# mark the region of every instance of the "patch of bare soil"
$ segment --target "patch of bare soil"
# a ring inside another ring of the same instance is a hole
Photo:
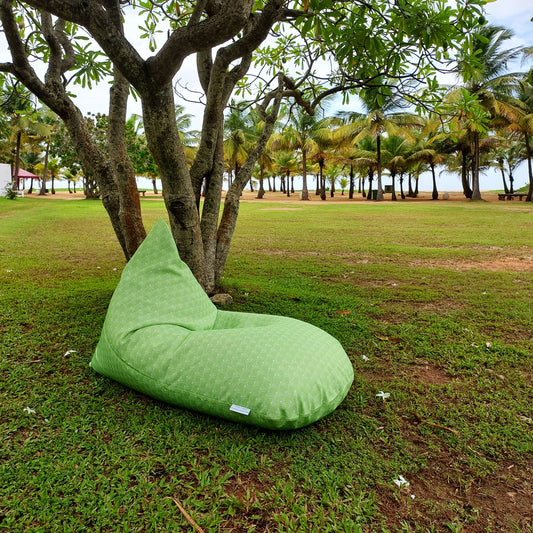
[[[499,271],[533,272],[533,256],[527,256],[517,257],[502,257],[480,261],[471,261],[451,259],[441,260],[429,260],[425,259],[420,261],[410,261],[410,266],[416,267],[443,268],[457,271],[470,270]]]
[[[436,531],[460,531],[464,533],[480,533],[488,531],[509,532],[533,532],[533,461],[521,466],[507,463],[501,466],[497,472],[465,484],[463,477],[468,477],[468,473],[457,473],[456,459],[444,452],[440,457],[431,459],[431,464],[408,479],[409,485],[400,489],[382,487],[377,490],[381,513],[385,516],[389,527],[394,530],[403,522],[417,528],[424,527]]]
[[[413,364],[408,368],[408,372],[412,373],[413,378],[423,383],[430,384],[435,384],[439,385],[448,383],[452,381],[451,376],[443,370],[426,362],[425,363]]]

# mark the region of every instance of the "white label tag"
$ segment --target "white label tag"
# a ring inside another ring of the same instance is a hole
[[[250,409],[248,408],[233,404],[230,408],[230,411],[236,412],[240,414],[247,415],[245,416],[249,415],[250,411]]]

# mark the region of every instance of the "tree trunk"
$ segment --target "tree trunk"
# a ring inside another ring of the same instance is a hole
[[[157,195],[158,193],[157,184],[156,179],[152,179],[152,186],[154,194]]]
[[[50,143],[48,142],[47,141],[45,155],[45,159],[42,177],[41,180],[41,188],[39,194],[40,195],[45,195],[46,193],[46,185],[47,179],[48,165],[49,151]]]
[[[263,130],[255,146],[248,152],[246,160],[236,177],[234,184],[227,194],[224,203],[224,207],[217,233],[216,244],[216,258],[214,268],[214,280],[215,286],[219,283],[225,266],[237,220],[239,209],[240,194],[246,183],[250,178],[256,163],[266,146],[266,144],[272,133],[279,111],[281,100],[281,90],[277,92],[269,114],[265,114]],[[221,161],[223,161],[223,147],[222,145]]]
[[[301,200],[308,201],[309,199],[309,195],[307,181],[307,164],[306,160],[307,156],[306,148],[302,148],[302,187]]]
[[[371,170],[368,175],[369,183],[368,193],[367,196],[367,200],[372,200],[373,193],[372,188],[373,177],[373,173]]]
[[[119,216],[125,240],[128,257],[132,257],[146,236],[146,232],[143,224],[138,190],[135,177],[135,172],[127,151],[125,139],[125,130],[127,103],[130,86],[126,79],[115,68],[114,82],[110,90],[109,121],[107,140],[110,159],[115,176],[119,194]]]
[[[259,187],[258,193],[256,198],[259,199],[263,199],[265,191],[264,188],[264,166],[260,165]]]
[[[480,186],[479,181],[479,156],[480,152],[479,147],[479,132],[475,131],[474,134],[474,152],[473,171],[472,175],[473,179],[472,184],[472,200],[481,200]]]
[[[175,110],[172,84],[168,83],[157,90],[152,90],[149,97],[142,97],[144,124],[147,142],[158,168],[163,187],[163,196],[169,217],[170,227],[181,257],[191,270],[201,285],[206,287],[206,269],[200,224],[200,219],[197,207],[195,192],[192,186],[186,159],[180,139],[175,119]]]
[[[469,184],[468,177],[468,154],[464,151],[462,151],[461,177],[463,189],[463,192],[466,198],[471,199],[472,197],[472,191]]]
[[[376,201],[383,201],[384,199],[382,184],[382,180],[381,149],[381,135],[377,135],[376,143],[377,149],[376,153],[377,165],[377,194]]]
[[[325,179],[323,173],[324,161],[320,159],[319,163],[320,173],[320,194],[321,200],[325,201],[326,199],[326,194]]]
[[[432,174],[432,181],[433,185],[432,198],[433,200],[437,200],[439,196],[437,186],[435,171],[435,165],[432,163],[430,163],[430,166]]]
[[[354,174],[353,165],[350,165],[349,184],[349,199],[353,199],[355,183],[354,182]],[[361,182],[359,178],[359,194],[361,191]]]
[[[205,286],[208,291],[213,291],[216,283],[217,230],[219,219],[224,170],[223,124],[221,115],[219,122],[218,131],[215,138],[215,150],[212,159],[212,167],[206,176],[205,181],[205,190],[206,192],[203,205],[201,221],[201,228],[203,245],[206,268],[206,277]]]
[[[13,181],[13,190],[20,190],[19,185],[19,181],[20,159],[20,149],[21,143],[22,131],[18,131],[17,134],[16,139],[15,162],[15,166],[12,177]]]
[[[406,197],[403,188],[404,177],[404,173],[402,172],[400,175],[399,182],[400,180],[400,187],[401,199],[405,199]]]
[[[505,170],[504,172],[503,162],[501,162],[501,164],[500,169],[502,178],[503,186],[505,194],[509,194],[509,190],[505,176]]]
[[[392,188],[392,195],[391,200],[393,201],[397,201],[397,198],[395,190],[395,172],[391,172]]]
[[[528,166],[529,186],[528,193],[526,198],[526,202],[533,202],[533,180],[532,157],[532,153],[531,146],[529,141],[529,137],[526,132],[525,137],[526,157]]]

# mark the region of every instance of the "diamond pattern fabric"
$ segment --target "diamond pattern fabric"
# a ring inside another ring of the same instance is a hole
[[[312,423],[333,411],[345,397],[353,380],[353,368],[340,343],[326,332],[310,324],[287,317],[223,311],[214,306],[179,255],[169,229],[161,219],[153,229],[125,268],[110,303],[99,342],[91,362],[94,370],[125,385],[165,402],[235,421],[251,424],[270,429],[294,429]]]

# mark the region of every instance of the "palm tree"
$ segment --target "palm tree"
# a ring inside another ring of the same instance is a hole
[[[245,114],[245,110],[244,103],[237,103],[232,100],[230,107],[230,113],[226,118],[224,124],[225,139],[224,142],[224,154],[230,169],[228,186],[231,186],[231,171],[236,176],[240,168],[245,161],[249,149],[255,139],[255,135],[253,129],[253,119],[251,113]]]
[[[446,153],[449,149],[449,145],[447,145],[447,136],[442,133],[440,129],[442,123],[438,120],[427,118],[420,118],[424,126],[420,133],[416,137],[412,148],[412,152],[407,159],[411,162],[423,162],[428,165],[432,175],[432,200],[438,200],[438,191],[435,170],[437,166],[445,162],[447,157]]]
[[[455,104],[456,121],[469,132],[472,149],[472,192],[471,199],[476,200],[481,199],[479,184],[480,156],[480,138],[488,132],[490,119],[503,117],[508,119],[513,110],[504,102],[512,93],[518,82],[519,74],[507,73],[507,66],[509,62],[519,57],[523,52],[523,47],[502,50],[504,43],[513,37],[513,32],[503,27],[488,25],[483,27],[474,39],[474,53],[478,63],[477,67],[473,69],[469,68],[468,61],[460,61],[459,66],[465,82],[463,88],[452,92],[447,99]]]
[[[533,180],[532,157],[532,150],[530,138],[533,134],[533,68],[520,80],[515,98],[509,100],[515,111],[512,121],[508,128],[523,138],[525,150],[525,156],[528,167],[529,187],[526,201],[532,202],[533,198]]]
[[[272,136],[271,148],[275,150],[292,150],[301,154],[301,165],[302,185],[301,200],[309,200],[307,173],[310,162],[319,164],[319,176],[328,156],[327,151],[332,141],[331,119],[321,119],[314,115],[309,115],[305,110],[298,108],[295,112],[291,112],[289,124],[283,131]],[[317,183],[317,195],[321,194],[322,184],[322,179],[319,186]]]
[[[392,200],[395,201],[397,200],[395,189],[395,178],[398,173],[403,173],[407,165],[406,159],[409,155],[409,143],[403,136],[397,135],[393,135],[383,139],[383,146],[384,165],[390,172],[392,183]],[[401,194],[403,200],[405,197],[402,185]]]
[[[366,114],[354,113],[349,114],[343,113],[338,115],[345,120],[346,124],[340,128],[338,134],[345,137],[345,141],[356,144],[366,137],[371,137],[376,140],[377,201],[384,200],[381,176],[382,167],[381,148],[382,137],[389,135],[399,135],[402,128],[420,127],[420,122],[418,116],[411,113],[399,112],[392,112],[400,106],[399,99],[389,96],[384,96],[377,87],[376,89],[365,92],[362,99]]]
[[[281,151],[277,153],[274,165],[281,174],[281,189],[289,198],[291,189],[290,182],[291,174],[292,174],[298,171],[298,163],[294,153],[291,151]]]
[[[373,200],[372,187],[372,183],[377,167],[376,140],[369,136],[366,136],[358,141],[350,156],[350,159],[361,177],[367,175],[369,182],[367,200]],[[365,196],[363,185],[363,197]]]

